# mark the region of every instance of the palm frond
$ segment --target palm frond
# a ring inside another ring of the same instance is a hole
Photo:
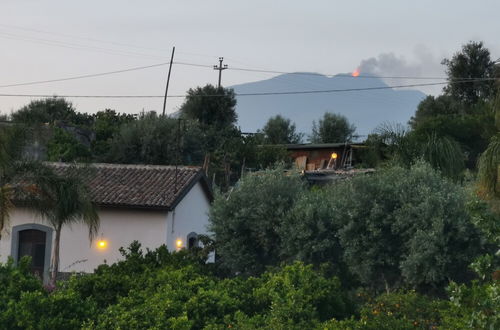
[[[11,186],[6,184],[7,185],[0,186],[0,240],[2,235],[3,230],[7,224],[8,222],[10,213],[13,207],[13,205],[11,201],[13,193],[12,192],[12,188]]]
[[[478,166],[478,181],[480,193],[487,197],[491,197],[495,196],[500,197],[499,166],[500,168],[500,134],[498,134],[492,138],[490,143],[479,159]]]
[[[433,168],[440,170],[442,174],[449,178],[458,179],[465,169],[464,156],[460,146],[457,142],[450,138],[446,137],[440,137],[435,134],[427,135],[427,142],[422,147],[422,153],[423,159],[430,163]]]

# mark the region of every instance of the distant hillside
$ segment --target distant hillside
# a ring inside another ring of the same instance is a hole
[[[379,124],[386,121],[406,124],[415,111],[418,104],[426,95],[416,90],[387,89],[383,90],[359,91],[332,93],[263,96],[238,96],[237,101],[238,124],[244,132],[254,132],[264,126],[269,117],[280,114],[294,121],[299,131],[309,134],[311,130],[313,120],[318,120],[326,112],[334,112],[344,114],[357,128],[357,134],[366,135],[371,132]],[[339,76],[329,77],[318,74],[305,75],[293,74],[284,74],[270,79],[232,86],[236,93],[249,93],[318,90],[346,89],[386,86],[388,85],[379,78],[357,78],[345,76]]]

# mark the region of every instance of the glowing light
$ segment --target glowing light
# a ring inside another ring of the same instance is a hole
[[[358,77],[360,74],[360,73],[359,69],[355,69],[352,73],[353,78],[354,77]]]
[[[102,249],[106,249],[108,244],[106,240],[99,240],[97,243],[97,248]]]
[[[336,154],[335,152],[331,154],[331,158],[334,159],[338,158],[337,157],[337,152]]]
[[[183,241],[181,239],[177,239],[176,242],[176,247],[178,248],[182,248],[183,246]]]

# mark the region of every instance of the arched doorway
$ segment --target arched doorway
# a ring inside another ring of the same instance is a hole
[[[12,238],[11,255],[16,263],[24,256],[30,256],[32,259],[31,268],[32,272],[47,281],[49,271],[52,242],[52,228],[37,224],[26,224],[24,225],[14,226],[12,229]]]

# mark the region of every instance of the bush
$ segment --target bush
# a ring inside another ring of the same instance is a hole
[[[278,230],[286,220],[286,214],[293,206],[304,189],[304,185],[298,176],[292,175],[287,176],[283,174],[283,167],[245,176],[236,187],[227,194],[216,196],[210,212],[210,229],[215,234],[216,248],[220,263],[225,266],[234,273],[239,272],[246,274],[253,275],[262,273],[266,266],[274,266],[280,263],[280,252],[281,238]]]
[[[429,290],[443,287],[449,279],[462,280],[466,274],[464,270],[478,253],[479,234],[473,225],[466,208],[466,195],[460,187],[446,180],[428,165],[424,163],[418,163],[408,170],[397,167],[383,170],[371,176],[356,177],[350,181],[331,188],[334,211],[331,216],[341,224],[338,234],[347,264],[352,272],[357,275],[364,284],[376,290],[388,290],[404,286]]]
[[[23,257],[16,268],[11,258],[6,265],[0,265],[0,329],[79,329],[83,321],[95,314],[95,304],[89,299],[84,299],[76,292],[72,290],[63,290],[50,293],[43,288],[41,280],[30,273],[30,258]]]

